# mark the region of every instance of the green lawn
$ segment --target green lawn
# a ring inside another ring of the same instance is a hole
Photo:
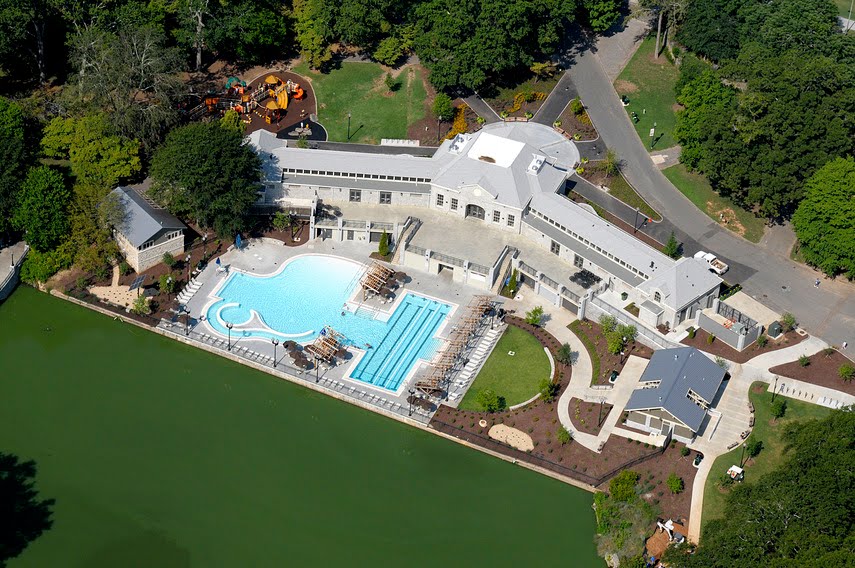
[[[677,67],[667,59],[665,53],[661,54],[658,60],[652,59],[655,48],[655,36],[650,36],[643,41],[641,45],[615,82],[615,87],[618,94],[627,96],[630,102],[626,109],[627,113],[636,112],[640,120],[634,124],[639,136],[646,146],[650,148],[651,139],[648,132],[655,126],[655,136],[656,142],[653,149],[657,150],[671,147],[677,144],[673,134],[676,122],[675,108],[676,102],[674,87],[679,75]]]
[[[542,345],[532,334],[510,325],[500,339],[458,407],[465,410],[482,410],[476,401],[477,393],[484,389],[491,389],[504,398],[508,407],[531,399],[538,391],[539,383],[545,378],[550,378],[550,363]],[[509,352],[515,353],[512,357]]]
[[[379,64],[371,63],[343,62],[341,67],[325,74],[310,70],[302,63],[293,70],[309,79],[317,97],[319,122],[326,128],[330,141],[347,141],[348,129],[347,113],[351,113],[351,142],[377,143],[383,138],[406,139],[408,125],[424,118],[426,92],[420,70],[410,66],[404,68],[396,79],[399,87],[391,94],[384,82],[385,73]]]
[[[782,463],[784,443],[781,438],[784,425],[792,422],[823,418],[832,412],[828,408],[792,399],[786,398],[787,406],[785,416],[774,423],[770,423],[772,418],[770,410],[772,395],[765,389],[769,386],[765,383],[754,383],[749,394],[750,399],[755,408],[755,425],[751,436],[763,442],[763,448],[759,455],[745,468],[745,483],[754,483],[763,475],[770,472]],[[742,456],[742,448],[738,447],[732,451],[717,458],[714,463],[705,485],[702,517],[703,523],[723,516],[726,494],[719,491],[717,483],[731,465],[738,465]],[[760,393],[752,392],[757,385],[763,386],[764,390]]]
[[[691,201],[702,211],[726,228],[754,243],[759,242],[763,236],[765,228],[764,220],[745,210],[728,198],[721,196],[713,190],[706,178],[701,174],[689,172],[682,163],[663,170],[663,174]],[[725,223],[721,222],[720,213],[725,214]]]
[[[621,174],[608,181],[609,194],[633,208],[637,208],[644,214],[656,221],[661,221],[661,215],[650,206],[635,190],[625,179]]]
[[[851,0],[833,0],[838,10],[839,15],[845,17],[849,16],[851,4]],[[855,16],[855,11],[853,11],[853,16]]]

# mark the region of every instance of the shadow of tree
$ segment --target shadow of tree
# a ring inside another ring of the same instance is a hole
[[[22,461],[15,455],[0,452],[0,567],[5,566],[7,561],[20,555],[28,545],[52,527],[52,507],[55,503],[54,499],[39,500],[38,493],[35,488],[36,463],[32,460]]]

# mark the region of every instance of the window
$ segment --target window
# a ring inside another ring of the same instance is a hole
[[[550,249],[551,253],[558,255],[560,255],[560,244],[555,241],[552,241],[551,244]]]
[[[361,200],[361,190],[353,189],[351,189],[349,193],[349,201],[354,202],[360,202]]]
[[[500,222],[501,216],[500,211],[494,211],[493,214],[493,222],[498,223]]]
[[[437,194],[436,201],[436,206],[441,208],[444,204],[444,195],[440,194]]]
[[[507,218],[507,226],[511,227],[515,226],[515,219],[514,215],[508,215]]]
[[[654,301],[657,302],[661,302],[661,295],[657,290],[654,295]]]
[[[584,259],[580,256],[578,254],[574,255],[574,266],[578,267],[579,268],[583,268]]]
[[[450,205],[451,210],[455,210],[455,212],[458,208],[459,203],[457,198],[451,198]]]
[[[378,194],[380,195],[379,199],[379,203],[382,204],[391,204],[391,192],[386,192],[382,191]]]

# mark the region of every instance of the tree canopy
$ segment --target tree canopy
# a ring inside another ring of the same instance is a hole
[[[57,171],[45,165],[30,170],[21,187],[12,221],[16,228],[25,232],[25,237],[29,245],[40,251],[47,251],[57,246],[66,236],[70,227],[68,216],[71,194],[62,175]]]
[[[24,119],[21,107],[6,98],[0,97],[0,235],[11,228],[10,218],[16,203],[16,197],[27,156],[24,131]]]
[[[830,276],[843,273],[850,279],[855,278],[855,160],[851,156],[847,158],[838,158],[828,163],[811,176],[805,185],[805,195],[793,217],[793,226],[797,234],[802,252],[807,262],[818,267]]]
[[[712,568],[736,566],[771,566],[840,567],[851,566],[852,550],[855,545],[855,475],[855,414],[851,411],[836,411],[825,419],[788,424],[784,434],[786,459],[781,466],[754,482],[738,485],[727,497],[723,517],[709,522],[704,528],[703,539],[693,555],[686,554],[684,549],[669,549],[664,560],[678,568]]]
[[[261,161],[251,147],[245,144],[241,134],[232,129],[221,127],[217,122],[192,124],[173,130],[164,143],[154,154],[151,167],[151,175],[154,181],[153,194],[176,214],[188,215],[204,226],[211,227],[222,237],[230,237],[247,227],[248,209],[257,199],[257,185],[261,176]]]

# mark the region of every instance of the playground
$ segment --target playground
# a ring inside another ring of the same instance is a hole
[[[248,83],[234,76],[228,78],[221,93],[208,93],[187,110],[187,119],[198,120],[208,117],[220,117],[230,110],[237,112],[243,123],[247,134],[262,129],[275,133],[281,138],[317,140],[326,140],[327,136],[326,131],[317,122],[316,114],[317,110],[316,99],[309,81],[294,73],[277,71],[262,74]]]

